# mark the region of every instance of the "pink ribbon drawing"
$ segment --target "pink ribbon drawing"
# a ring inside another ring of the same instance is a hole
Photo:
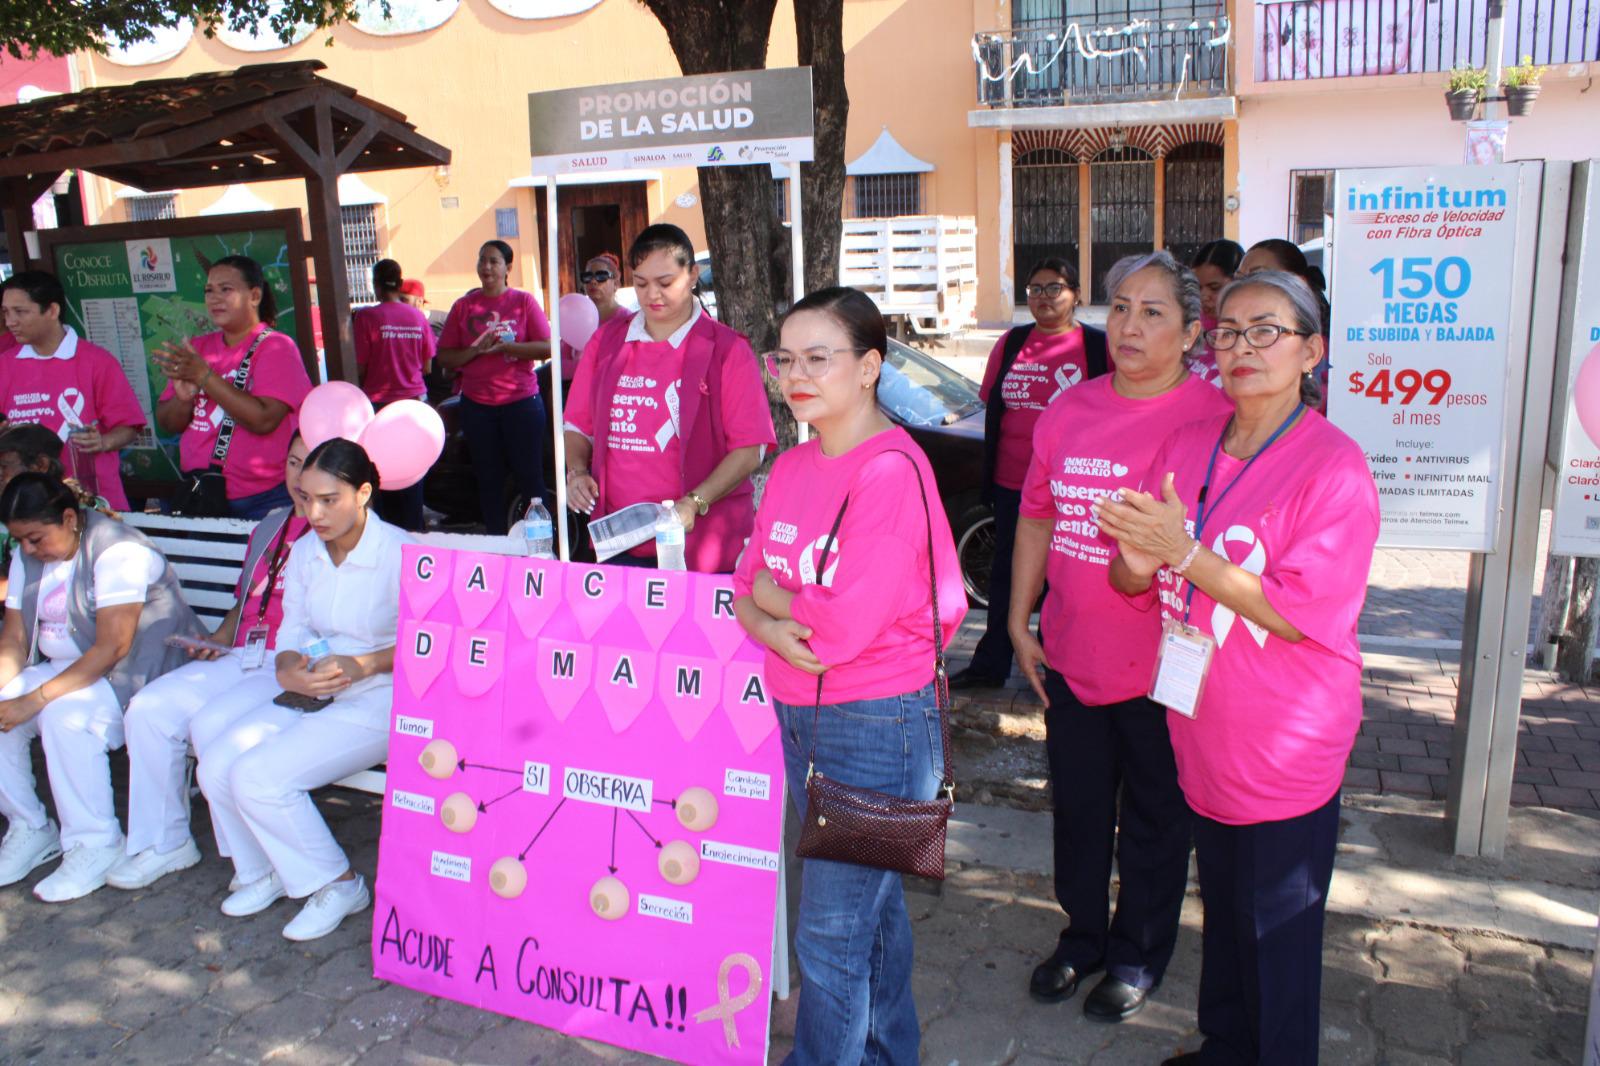
[[[747,953],[739,952],[725,957],[720,964],[717,980],[718,1004],[695,1013],[695,1022],[700,1023],[721,1019],[725,1041],[729,1048],[738,1048],[740,1043],[734,1018],[736,1014],[756,1001],[761,993],[763,982],[760,966],[756,959]],[[748,978],[748,986],[744,992],[730,998],[730,974],[735,967],[744,968]]]

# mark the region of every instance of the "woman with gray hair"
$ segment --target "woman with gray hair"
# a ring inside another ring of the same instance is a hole
[[[1164,621],[1151,697],[1165,704],[1181,788],[1191,810],[1205,919],[1198,1023],[1205,1040],[1202,1050],[1168,1060],[1169,1066],[1206,1062],[1304,1064],[1317,1062],[1323,915],[1335,852],[1343,771],[1361,718],[1361,666],[1357,627],[1379,524],[1378,496],[1361,447],[1312,409],[1317,393],[1309,375],[1324,353],[1317,299],[1298,277],[1270,270],[1240,279],[1224,290],[1211,339],[1232,411],[1178,428],[1145,469],[1141,490],[1127,488],[1096,507],[1095,519],[1118,542],[1111,583],[1138,608],[1159,609]]]
[[[1201,333],[1199,286],[1194,274],[1164,251],[1118,261],[1107,278],[1111,298],[1106,330],[1115,373],[1082,383],[1055,400],[1039,421],[1022,494],[1008,627],[1022,671],[1046,705],[1047,753],[1052,782],[1056,894],[1070,921],[1052,954],[1034,970],[1030,990],[1035,999],[1053,1003],[1072,997],[1082,976],[1104,969],[1107,973],[1083,1004],[1088,1017],[1116,1023],[1136,1013],[1162,978],[1174,947],[1186,881],[1190,838],[1188,809],[1180,792],[1163,708],[1146,698],[1161,624],[1149,604],[1134,604],[1113,590],[1106,576],[1117,546],[1090,517],[1090,508],[1131,472],[1146,469],[1162,440],[1180,424],[1228,411],[1229,405],[1217,390],[1189,372],[1184,358]],[[1029,629],[1029,612],[1047,578],[1049,591],[1041,614],[1044,647]],[[1114,920],[1109,914],[1108,888],[1115,851],[1121,880]]]

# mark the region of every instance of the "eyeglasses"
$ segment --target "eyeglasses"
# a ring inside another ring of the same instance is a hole
[[[1059,296],[1070,287],[1062,283],[1050,283],[1044,285],[1032,284],[1025,286],[1024,292],[1029,299],[1043,295],[1053,300]]]
[[[580,282],[587,284],[590,283],[604,283],[618,276],[607,269],[598,271],[583,271],[579,275]]]
[[[831,370],[834,356],[839,352],[863,353],[871,349],[849,348],[831,348],[824,346],[814,346],[797,353],[782,349],[765,353],[762,357],[763,364],[774,379],[781,379],[792,374],[798,364],[803,371],[803,376],[813,380],[821,379]]]
[[[1310,332],[1297,330],[1270,323],[1253,325],[1242,331],[1230,328],[1220,327],[1206,331],[1205,336],[1214,351],[1226,351],[1234,348],[1241,333],[1251,348],[1264,349],[1275,344],[1282,335],[1303,336],[1311,336]]]

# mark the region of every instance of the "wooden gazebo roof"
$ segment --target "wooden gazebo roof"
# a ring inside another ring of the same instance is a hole
[[[340,232],[336,180],[343,173],[446,165],[451,151],[420,134],[402,113],[360,95],[355,89],[317,76],[326,64],[312,60],[244,66],[235,70],[90,89],[0,108],[0,207],[13,256],[20,255],[33,201],[66,170],[82,170],[145,190],[164,190],[294,178],[305,179],[320,305],[337,317],[324,332],[329,366],[340,378],[349,375],[348,298],[341,245],[328,236]]]

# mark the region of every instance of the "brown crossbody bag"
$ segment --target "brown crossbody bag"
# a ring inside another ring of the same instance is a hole
[[[940,723],[942,766],[935,760],[932,767],[943,782],[935,799],[923,801],[846,785],[815,770],[816,746],[824,678],[818,677],[811,750],[806,781],[807,811],[797,849],[798,856],[852,863],[939,880],[943,880],[947,822],[953,810],[954,785],[950,759],[949,698],[928,498],[920,469],[909,454],[902,451],[916,474],[927,523],[928,552],[935,659],[934,690]],[[823,575],[850,498],[845,497],[824,547],[816,573]]]

